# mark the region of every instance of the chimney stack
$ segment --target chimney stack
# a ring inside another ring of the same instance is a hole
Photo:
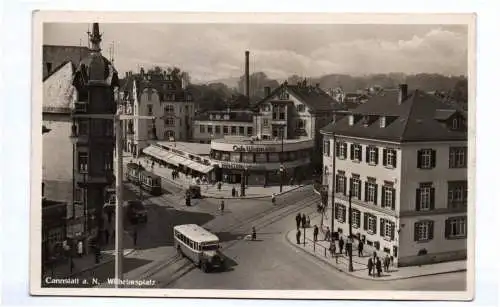
[[[250,85],[249,68],[249,53],[251,53],[247,50],[246,52],[245,50],[245,92],[244,94],[248,99],[250,95],[249,87]]]
[[[268,97],[271,93],[271,88],[269,86],[265,86],[267,87],[264,87],[264,97]]]
[[[408,85],[406,84],[400,84],[399,87],[398,104],[402,104],[406,99],[408,96]]]

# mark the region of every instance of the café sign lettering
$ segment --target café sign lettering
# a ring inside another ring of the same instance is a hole
[[[252,146],[238,145],[234,145],[233,147],[233,151],[238,152],[272,152],[276,151],[276,148],[271,146]]]

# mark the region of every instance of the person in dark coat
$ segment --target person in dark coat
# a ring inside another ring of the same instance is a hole
[[[341,255],[344,247],[344,241],[342,237],[340,237],[339,242],[339,251]]]
[[[302,227],[305,228],[306,228],[307,224],[306,226],[307,222],[305,214],[302,214],[301,220],[302,224]]]
[[[390,259],[389,255],[386,255],[384,259],[384,270],[385,272],[389,272],[390,260]]]
[[[302,214],[298,213],[295,218],[297,227],[298,230],[300,227],[301,221],[302,217],[301,219],[301,215]]]
[[[137,238],[138,236],[137,229],[134,229],[133,236],[133,241],[135,247],[137,244]]]
[[[296,240],[297,244],[300,244],[300,241],[301,233],[300,229],[301,228],[297,229],[296,236]]]
[[[255,227],[252,227],[252,240],[255,241],[256,239],[256,231]]]
[[[318,229],[317,225],[314,226],[313,234],[313,238],[314,242],[316,242],[318,237],[319,231],[319,227]]]
[[[232,196],[235,197],[236,195],[236,190],[234,186],[233,185],[232,192]]]
[[[368,271],[368,275],[371,276],[372,276],[373,264],[373,261],[371,257],[368,260],[368,265],[367,263]],[[374,274],[373,274],[374,277],[376,275]]]
[[[362,241],[360,239],[358,242],[358,257],[363,257],[363,249],[364,245]]]
[[[376,259],[376,264],[377,276],[380,277],[381,277],[382,268],[382,264],[380,259],[378,256]]]

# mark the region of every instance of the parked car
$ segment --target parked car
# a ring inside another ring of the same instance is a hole
[[[201,198],[201,190],[200,186],[196,185],[190,185],[188,189],[186,191],[186,197],[195,198]]]
[[[147,211],[147,210],[144,205],[140,200],[129,200],[131,201],[126,201],[124,204],[124,212],[127,219],[133,224],[142,222],[146,223],[148,218]]]

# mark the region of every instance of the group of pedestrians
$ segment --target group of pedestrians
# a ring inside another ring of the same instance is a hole
[[[310,219],[308,215],[306,218],[306,215],[299,212],[295,217],[297,230],[296,237],[297,244],[300,244],[301,231],[300,228],[309,228],[310,226]]]
[[[368,259],[368,275],[370,276],[377,277],[381,277],[382,271],[382,267],[384,272],[389,272],[389,268],[393,263],[393,257],[388,255],[384,256],[383,263],[379,256],[378,257],[376,252],[373,252],[373,256]]]

